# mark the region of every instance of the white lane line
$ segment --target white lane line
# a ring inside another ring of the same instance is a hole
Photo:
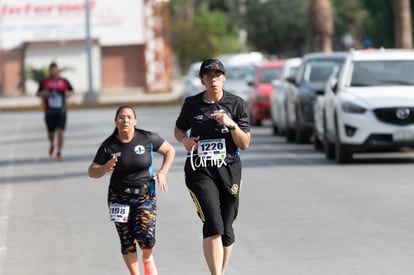
[[[16,126],[12,136],[9,136],[11,142],[8,147],[7,160],[8,164],[5,173],[6,182],[4,182],[1,186],[2,191],[0,195],[0,268],[0,275],[5,275],[5,261],[7,250],[7,241],[9,221],[9,215],[10,203],[12,199],[13,195],[12,190],[12,183],[7,179],[11,179],[14,174],[14,167],[12,161],[15,157],[15,151],[16,145],[13,141],[17,140],[18,134],[21,130],[22,126],[20,121]]]

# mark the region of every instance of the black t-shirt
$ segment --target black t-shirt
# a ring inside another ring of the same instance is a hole
[[[157,134],[140,129],[136,129],[133,139],[128,143],[123,143],[114,135],[112,135],[105,140],[98,149],[93,162],[98,164],[103,165],[115,155],[118,159],[114,170],[111,176],[111,186],[117,189],[121,186],[113,186],[116,185],[123,184],[123,186],[121,187],[138,185],[142,183],[147,183],[151,180],[152,174],[152,153],[158,150],[164,141],[164,139]]]
[[[190,130],[190,135],[195,137],[199,136],[200,140],[211,139],[224,138],[226,145],[226,162],[231,162],[239,159],[239,154],[238,149],[233,140],[230,131],[226,133],[222,133],[222,126],[210,115],[216,110],[223,110],[229,117],[233,119],[244,132],[250,132],[250,125],[248,116],[243,99],[229,92],[223,91],[223,96],[219,101],[210,104],[203,101],[203,92],[186,98],[183,105],[179,116],[176,121],[176,127],[185,131]]]

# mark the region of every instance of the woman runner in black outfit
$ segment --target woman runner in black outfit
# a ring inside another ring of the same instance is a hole
[[[108,202],[111,218],[114,222],[119,235],[123,257],[131,275],[139,275],[139,268],[136,244],[141,248],[145,275],[156,275],[157,271],[152,254],[155,244],[156,203],[155,188],[155,181],[158,181],[160,191],[168,191],[168,186],[166,180],[166,176],[172,164],[175,154],[175,149],[157,134],[136,128],[136,115],[132,106],[120,106],[117,111],[115,117],[116,127],[114,133],[101,144],[92,163],[89,167],[88,173],[91,178],[99,178],[108,172],[112,172],[108,193]],[[163,161],[160,170],[154,175],[152,171],[152,152],[157,152],[163,156]]]
[[[250,124],[243,100],[239,97],[223,90],[223,84],[226,78],[223,64],[218,59],[208,59],[202,63],[199,74],[202,84],[206,87],[205,91],[194,96],[186,98],[176,123],[174,134],[176,139],[183,144],[188,153],[185,165],[185,181],[197,209],[198,214],[203,223],[203,248],[205,259],[212,275],[223,275],[227,267],[235,238],[233,228],[233,223],[237,216],[239,203],[239,194],[241,182],[241,165],[239,153],[239,148],[243,150],[247,149],[250,143]]]

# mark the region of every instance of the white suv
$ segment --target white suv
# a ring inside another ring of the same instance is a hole
[[[377,50],[359,50],[351,51],[341,68],[337,79],[333,85],[327,85],[325,91],[324,136],[324,147],[327,158],[335,158],[337,163],[351,162],[353,153],[366,152],[398,151],[403,148],[414,148],[414,50],[389,49],[391,50],[379,49]]]

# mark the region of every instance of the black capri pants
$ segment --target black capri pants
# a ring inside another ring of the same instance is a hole
[[[223,246],[229,246],[235,242],[235,237],[233,224],[237,217],[239,208],[239,194],[241,183],[241,163],[239,161],[218,167],[214,166],[200,167],[194,171],[191,166],[188,158],[185,165],[185,179],[186,185],[189,190],[197,210],[198,215],[203,223],[203,239],[215,235],[222,235],[222,240]]]

